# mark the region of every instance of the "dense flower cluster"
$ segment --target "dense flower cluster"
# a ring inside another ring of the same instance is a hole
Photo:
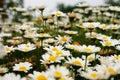
[[[44,15],[43,12],[45,8],[45,7],[41,6],[43,7],[32,8],[33,12],[37,11],[37,10],[42,14],[37,18],[33,17],[34,21],[30,22],[15,23],[11,23],[11,26],[7,25],[3,23],[4,27],[0,27],[1,28],[0,33],[0,80],[56,80],[110,80],[119,80],[120,68],[120,35],[119,37],[120,31],[120,23],[113,20],[117,18],[118,14],[116,14],[120,11],[118,7],[98,7],[92,8],[87,6],[87,4],[77,4],[77,9],[73,10],[73,12],[67,14],[60,11],[58,11],[54,12],[49,15]],[[12,8],[10,9],[16,11],[21,12],[25,10],[21,8],[16,8],[16,10]],[[110,19],[109,24],[105,22]],[[96,15],[100,15],[95,17],[96,18],[90,16],[94,16]],[[24,13],[23,16],[24,15],[28,15]],[[111,14],[109,12],[110,10]]]

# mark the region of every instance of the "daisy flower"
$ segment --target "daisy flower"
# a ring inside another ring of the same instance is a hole
[[[83,23],[84,28],[92,28],[93,29],[99,26],[101,24],[97,22],[91,22],[93,23],[87,22],[85,23]]]
[[[65,62],[71,65],[79,66],[83,68],[84,66],[85,61],[78,57],[77,58],[71,57],[72,58],[67,58],[69,59]]]
[[[65,44],[65,47],[68,49],[74,50],[75,46],[76,45],[70,44]]]
[[[86,34],[85,32],[85,36],[88,38],[96,38],[97,37],[97,33],[95,32],[89,33],[91,32],[87,32]]]
[[[47,37],[51,37],[49,34],[45,33],[41,33],[34,35],[37,37],[43,38]]]
[[[28,76],[33,80],[55,80],[53,76],[52,78],[50,75],[52,73],[48,74],[47,72],[40,72],[34,71],[33,74],[29,74]]]
[[[12,44],[15,45],[22,43],[22,40],[12,39],[10,40],[8,40],[6,41]]]
[[[99,73],[96,71],[94,71],[91,69],[89,67],[87,71],[80,71],[80,74],[81,76],[87,78],[85,79],[95,80],[99,79]]]
[[[111,38],[111,36],[101,35],[103,34],[98,34],[97,37],[97,39],[105,41],[106,40],[110,40]]]
[[[120,25],[110,25],[110,29],[114,30],[118,30],[120,27]]]
[[[64,13],[60,11],[55,11],[57,12],[53,12],[52,14],[58,17],[65,16],[65,14]]]
[[[35,45],[30,43],[26,43],[28,44],[22,44],[18,45],[16,49],[24,52],[27,52],[35,49]]]
[[[114,46],[119,43],[118,42],[118,41],[113,39],[109,39],[111,40],[101,41],[99,42],[103,45],[101,46],[108,46],[106,47]]]
[[[99,47],[97,47],[93,45],[87,45],[89,46],[84,45],[82,46],[83,50],[82,52],[89,53],[95,53],[100,51],[102,49]]]
[[[28,70],[32,69],[31,65],[32,67],[32,64],[28,62],[21,62],[19,63],[14,65],[13,67],[13,71],[19,71],[28,72]]]
[[[57,36],[59,37],[56,37],[58,43],[62,44],[69,43],[72,41],[71,37],[67,36],[63,36],[63,37],[59,35]]]
[[[56,62],[62,62],[60,61],[64,58],[63,57],[52,55],[45,53],[47,54],[42,55],[42,59],[44,60],[39,60],[44,64],[48,64]]]
[[[4,73],[8,72],[8,68],[2,67],[0,67],[0,73]]]
[[[65,76],[66,77],[62,77],[57,80],[75,80],[71,77]]]
[[[52,38],[48,38],[50,39],[45,39],[44,42],[47,43],[52,43],[56,41]]]
[[[19,75],[17,75],[13,73],[8,73],[3,76],[3,80],[28,80],[25,78],[23,78]]]
[[[77,34],[79,32],[75,31],[70,31],[68,30],[64,32],[67,34],[71,34],[69,35],[73,34]]]
[[[47,52],[50,53],[48,54],[59,56],[70,56],[70,51],[66,50],[58,50],[60,51],[55,51],[52,53]]]
[[[13,46],[10,46],[10,47],[6,45],[7,46],[3,46],[5,47],[5,52],[7,53],[11,53],[9,52],[14,51],[15,47],[14,49]]]
[[[53,66],[49,66],[51,67],[46,71],[51,74],[48,75],[53,76],[56,78],[59,78],[64,77],[69,75],[70,73],[68,69],[66,67],[57,65],[56,67],[52,65]]]
[[[63,50],[63,47],[59,45],[57,46],[49,46],[44,48],[44,50],[48,51],[46,52],[51,52],[51,53],[55,51],[58,51]]]
[[[99,28],[103,30],[107,30],[110,29],[110,26],[104,24],[100,24],[102,25],[99,25]]]

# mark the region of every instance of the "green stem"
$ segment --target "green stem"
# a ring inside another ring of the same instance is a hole
[[[96,58],[97,54],[95,52],[95,57],[93,65],[94,67],[96,64]]]
[[[86,71],[87,65],[87,55],[85,55],[85,60],[84,71]]]

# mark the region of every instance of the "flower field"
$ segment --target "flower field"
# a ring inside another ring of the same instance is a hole
[[[11,8],[12,11],[18,13],[19,22],[7,23],[0,24],[0,80],[56,80],[120,80],[120,16],[120,7],[114,6],[108,6],[90,7],[85,4],[77,4],[73,12],[65,13],[58,11],[45,15],[44,13],[45,7],[41,6],[42,7],[32,8],[31,14],[37,11],[40,13],[40,17],[31,16],[33,21],[28,21],[24,19],[22,20],[23,17],[19,17],[22,16],[29,18],[27,12],[22,9],[18,8]]]

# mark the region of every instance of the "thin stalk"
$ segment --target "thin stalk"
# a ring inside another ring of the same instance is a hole
[[[87,65],[87,55],[85,55],[85,60],[84,71],[86,71]]]

